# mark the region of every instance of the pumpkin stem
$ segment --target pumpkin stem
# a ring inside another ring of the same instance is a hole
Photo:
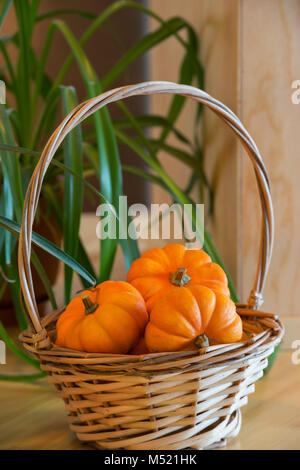
[[[85,307],[85,312],[83,312],[87,315],[92,313],[97,309],[98,305],[97,303],[93,303],[90,298],[87,294],[83,296],[82,299],[83,302]]]
[[[195,346],[199,348],[208,347],[209,345],[209,341],[208,337],[204,334],[197,336],[194,341]]]
[[[179,267],[176,272],[171,272],[169,276],[169,279],[172,284],[176,286],[184,286],[192,279],[186,274],[187,272],[186,268],[182,267]]]

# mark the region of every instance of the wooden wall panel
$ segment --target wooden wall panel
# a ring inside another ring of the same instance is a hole
[[[201,42],[201,56],[204,63],[206,75],[206,91],[223,101],[237,113],[257,143],[269,172],[275,211],[276,230],[274,252],[264,294],[264,309],[276,312],[282,315],[300,315],[297,298],[300,281],[299,255],[300,215],[299,155],[300,139],[300,105],[291,104],[292,81],[300,78],[300,2],[296,0],[191,0],[184,2],[173,0],[151,0],[149,5],[165,18],[176,15],[183,16],[195,26]],[[241,299],[246,300],[255,275],[260,225],[260,214],[253,172],[246,156],[227,130],[208,111],[204,121],[204,144],[208,171],[214,183],[217,207],[214,220],[210,227],[218,247],[235,280]],[[177,80],[179,50],[177,45],[169,41],[163,48],[157,49],[151,54],[152,79]],[[172,175],[180,181],[186,176],[166,157],[166,164]],[[188,129],[192,118],[188,108],[181,121],[182,129]],[[166,105],[157,96],[152,102],[152,110],[162,110]],[[159,200],[164,196],[156,190],[153,197]]]
[[[300,285],[300,267],[299,263],[300,251],[299,239],[300,233],[300,187],[299,182],[300,162],[299,158],[300,138],[300,105],[291,104],[292,81],[300,78],[300,57],[299,53],[300,37],[300,2],[296,0],[242,0],[241,5],[241,67],[242,71],[240,92],[241,108],[241,116],[249,131],[255,139],[269,172],[275,212],[275,245],[270,270],[264,293],[266,309],[285,315],[300,315],[298,301],[298,289]],[[243,227],[243,288],[248,285],[254,274],[253,255],[257,247],[257,197],[254,187],[254,179],[246,164],[243,164],[243,203],[242,207]]]

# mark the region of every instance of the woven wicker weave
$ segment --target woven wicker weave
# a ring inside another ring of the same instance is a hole
[[[193,87],[166,82],[147,82],[108,91],[80,105],[69,114],[49,139],[29,184],[25,200],[19,246],[19,267],[22,290],[31,321],[31,327],[20,336],[25,348],[40,360],[41,368],[48,373],[49,381],[54,384],[65,403],[70,427],[81,441],[85,441],[101,449],[181,449],[185,448],[204,449],[224,444],[227,437],[236,435],[239,431],[241,423],[240,407],[247,403],[247,394],[254,392],[254,382],[261,377],[269,356],[282,337],[283,327],[276,315],[261,313],[258,309],[262,302],[262,292],[271,256],[273,240],[273,212],[267,173],[256,145],[240,121],[227,107],[204,92]],[[243,327],[249,338],[246,342],[213,346],[195,351],[150,354],[139,356],[84,353],[55,346],[55,323],[63,308],[41,319],[39,315],[35,298],[30,265],[32,227],[44,176],[53,156],[67,134],[78,124],[106,104],[132,96],[154,93],[178,94],[190,97],[206,105],[222,118],[237,135],[246,149],[253,164],[262,206],[262,233],[257,275],[248,303],[236,305],[243,321]]]

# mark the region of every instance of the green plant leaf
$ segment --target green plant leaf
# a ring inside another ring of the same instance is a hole
[[[55,215],[56,220],[61,230],[63,230],[63,222],[61,214],[61,201],[51,185],[48,184],[43,187],[44,192],[44,196],[46,199],[49,206]],[[77,259],[80,264],[96,279],[96,274],[92,265],[89,257],[82,242],[79,237]],[[86,288],[90,286],[90,284],[85,278],[80,278],[83,286]]]
[[[233,284],[232,279],[212,241],[211,237],[204,227],[198,225],[196,216],[195,205],[191,199],[186,195],[163,169],[158,161],[154,159],[140,146],[136,140],[128,136],[119,130],[115,131],[120,140],[133,149],[157,174],[163,182],[175,201],[182,205],[186,204],[186,212],[190,219],[193,227],[196,231],[198,235],[198,239],[202,239],[202,231],[204,234],[204,250],[210,255],[214,262],[218,263],[226,273],[228,280],[228,284],[230,291],[232,300],[238,303],[238,297]]]
[[[96,147],[88,142],[84,141],[83,144],[83,151],[84,155],[89,161],[94,171],[95,176],[100,174],[100,168],[99,155]]]
[[[17,153],[22,154],[27,154],[39,158],[41,155],[41,153],[36,151],[31,150],[26,148],[14,145],[15,144],[11,145],[4,143],[1,142],[0,145],[0,150],[3,150]]]
[[[16,86],[16,80],[12,62],[8,54],[6,45],[4,43],[0,38],[0,49],[3,55],[5,62],[8,73],[9,71],[9,76],[11,80],[10,84],[9,85],[11,88]],[[8,88],[8,79],[4,76],[3,78],[6,88]]]
[[[147,172],[139,168],[128,165],[122,165],[123,172],[124,171],[133,174],[150,182],[158,185],[162,187],[163,189],[168,190],[168,189],[160,178],[157,176]]]
[[[40,235],[33,232],[32,235],[32,242],[67,265],[90,283],[90,285],[94,285],[96,281],[87,270],[82,267],[78,262],[68,255],[54,244]],[[16,236],[20,233],[20,224],[13,221],[9,220],[4,217],[0,216],[0,226],[8,230]]]
[[[119,207],[119,196],[122,195],[122,174],[121,167],[115,135],[110,116],[106,107],[94,113],[93,116],[96,134],[96,139],[99,155],[99,167],[101,170],[99,176],[101,191],[106,199],[114,206],[117,212]],[[70,30],[64,22],[60,21],[55,21],[54,23],[64,36],[70,47],[76,59],[82,75],[87,91],[89,97],[93,97],[101,93],[101,87],[96,74],[83,51],[80,44],[75,38]],[[118,242],[118,239],[105,238],[101,242],[101,261],[99,277],[100,282],[108,279],[112,268]],[[127,268],[138,255],[137,245],[135,240],[128,239],[120,240]]]
[[[14,210],[17,220],[20,221],[22,216],[23,198],[21,179],[21,173],[19,161],[15,153],[6,151],[1,151],[1,164],[9,183],[11,195],[13,202]],[[0,143],[14,146],[15,142],[11,124],[4,105],[0,105]]]
[[[7,274],[9,278],[14,281],[8,284],[9,288],[12,298],[18,325],[21,331],[25,330],[28,325],[28,321],[24,312],[21,300],[21,290],[19,276],[16,261],[16,257],[14,256],[13,262],[7,266]]]
[[[187,196],[188,196],[194,187],[197,181],[198,181],[198,177],[195,172],[192,172],[191,176],[190,177],[187,185],[184,191]]]
[[[43,80],[45,76],[45,70],[49,53],[52,43],[55,31],[54,25],[50,24],[44,41],[43,48],[40,59],[36,61],[36,73],[34,82],[34,90],[32,100],[32,109],[35,110],[38,102],[39,96],[42,90]],[[34,116],[31,117],[34,119]]]
[[[13,197],[12,195],[8,177],[7,176],[5,167],[3,169],[3,210],[3,215],[9,219],[13,219]],[[5,231],[4,236],[4,248],[5,264],[8,265],[11,263],[12,241],[12,236],[10,232]],[[3,230],[0,231],[3,232]]]
[[[135,7],[139,8],[140,5],[130,1],[122,0],[113,3],[113,4],[108,6],[103,12],[96,16],[95,20],[91,24],[87,29],[78,42],[79,46],[82,47],[93,35],[97,29],[107,21],[110,16],[122,9],[126,7]],[[58,73],[51,92],[49,95],[49,101],[51,98],[51,94],[62,82],[72,62],[76,56],[72,51],[65,61],[63,65]]]
[[[112,126],[107,108],[103,109],[93,114],[101,171],[99,177],[101,191],[109,202],[117,209],[118,207],[118,195],[120,194],[121,176],[120,165],[116,143],[114,135],[111,131]],[[75,56],[89,97],[95,96],[101,92],[100,85],[93,69],[79,43],[65,23],[60,20],[52,22],[60,31],[66,40]],[[101,260],[99,278],[100,282],[108,279],[112,268],[117,246],[117,239],[107,238],[101,241]]]
[[[69,168],[61,162],[54,158],[51,161],[51,165],[52,165],[72,175],[81,181],[82,185],[83,184],[101,200],[105,201],[109,206],[109,202],[100,191],[99,191],[88,181],[70,168]],[[23,147],[19,147],[3,144],[0,143],[0,149],[12,151],[19,153],[26,154],[36,158],[39,158],[41,154],[35,151],[29,150]],[[111,204],[110,206],[112,213],[116,215],[115,209]]]
[[[13,0],[0,0],[0,30],[1,30],[2,25],[4,21],[8,11],[11,5],[12,1]]]
[[[197,176],[198,184],[200,184],[200,187],[206,189],[208,194],[208,215],[212,214],[214,200],[213,189],[203,169],[203,158],[202,153],[200,147],[194,152],[195,156],[189,153],[176,146],[171,145],[164,142],[160,140],[156,140],[152,139],[151,142],[156,151],[163,150],[180,161],[184,164],[190,167],[194,172],[194,177]],[[203,194],[203,190],[201,193],[200,201],[204,202]],[[188,192],[191,190],[189,188]]]
[[[160,26],[167,28],[169,23],[164,21],[161,17],[149,9],[134,1],[119,0],[109,6],[99,15],[95,19],[87,29],[78,42],[81,47],[92,37],[96,30],[108,20],[111,16],[124,8],[132,8],[140,11],[159,22]],[[73,53],[71,53],[66,60],[58,73],[46,102],[46,109],[56,101],[55,90],[62,82],[73,60],[77,56]],[[130,60],[135,60],[138,58],[138,54],[142,54],[146,52],[147,48],[147,44],[140,44],[139,51],[135,51],[131,48],[131,55]],[[184,48],[189,48],[189,44],[181,38],[181,36],[175,32],[174,36]],[[182,19],[182,28],[187,28],[188,31],[193,29],[191,27],[186,21]],[[123,67],[125,62],[127,61],[127,67],[132,62],[128,61],[128,55],[126,59],[123,58],[116,66],[121,63],[123,59],[123,64],[121,68]],[[149,47],[153,47],[157,44],[154,37],[153,45],[149,40]],[[41,122],[45,121],[45,117],[42,113]],[[200,63],[198,60],[199,68],[202,68]],[[197,62],[197,57],[193,59]],[[176,21],[176,18],[171,19]],[[114,73],[116,75],[116,68]],[[160,40],[163,41],[164,37]]]
[[[83,169],[82,148],[82,135],[80,126],[76,126],[74,130],[65,137],[64,144],[64,162],[65,166],[73,170],[81,178],[77,178],[66,171],[64,176],[63,227],[64,251],[74,258],[77,258],[78,248],[80,221],[83,203],[83,185],[81,181]],[[78,104],[77,96],[74,87],[62,87],[62,96],[64,117],[72,111]],[[64,267],[64,290],[65,304],[69,303],[71,295],[73,272],[74,271],[67,266]]]
[[[166,128],[168,131],[172,132],[177,139],[183,143],[191,146],[189,139],[181,132],[172,125],[165,117],[158,115],[148,114],[150,115],[143,115],[135,116],[135,119],[138,123],[141,128],[156,127],[164,129]],[[127,129],[132,128],[132,122],[128,119],[116,119],[112,121],[115,128],[122,129]],[[88,137],[93,135],[92,131],[87,131],[86,136]]]
[[[135,1],[127,0],[114,1],[111,5],[110,5],[101,13],[99,15],[95,15],[95,19],[89,26],[84,33],[79,41],[80,46],[83,46],[93,35],[100,26],[104,24],[111,16],[115,14],[121,10],[126,8],[139,10],[146,15],[154,19],[163,27],[167,22],[165,21],[158,15],[150,9],[139,3]],[[75,56],[71,53],[66,60],[61,68],[53,85],[53,90],[61,83],[67,72]],[[174,32],[174,37],[178,40],[181,45],[186,48],[189,47],[188,43],[178,34]],[[188,22],[182,19],[181,19],[187,29],[192,29]],[[140,53],[144,53],[144,51]]]
[[[145,36],[126,53],[116,64],[101,81],[104,90],[108,88],[136,59],[155,46],[182,29],[186,27],[186,22],[180,18],[175,17],[167,21],[155,31],[150,33]]]
[[[55,17],[56,18],[59,16],[66,14],[67,15],[74,15],[82,17],[88,19],[94,19],[99,15],[87,11],[71,8],[63,8],[61,9],[54,9],[38,15],[36,21],[39,22],[43,21],[47,19]]]
[[[198,83],[202,83],[203,75],[203,69],[197,58],[198,56],[198,40],[194,30],[187,24],[186,24],[188,36],[188,41],[186,47],[186,53],[182,62],[178,82],[184,84],[191,85],[195,76],[196,76]],[[186,99],[186,97],[179,95],[175,95],[172,100],[167,117],[167,119],[171,126],[174,125],[180,114],[184,106]],[[171,129],[164,128],[159,139],[162,143],[165,141]],[[198,104],[198,116],[200,115],[202,108],[202,104]]]
[[[157,158],[152,145],[151,141],[145,135],[139,123],[132,113],[130,111],[123,101],[122,101],[117,102],[117,103],[119,107],[127,117],[132,127],[136,132],[138,137],[142,144],[149,152],[152,156],[152,158]]]
[[[55,298],[51,283],[48,276],[46,271],[42,265],[37,255],[33,249],[32,248],[31,258],[34,266],[44,286],[50,302],[53,309],[56,310],[58,307]]]
[[[96,138],[99,155],[99,164],[100,172],[98,176],[101,190],[105,196],[114,206],[118,212],[119,204],[119,197],[122,193],[122,177],[118,152],[115,136],[113,132],[110,117],[106,108],[104,108],[94,114],[94,120],[96,132]],[[117,245],[117,239],[106,238],[101,241],[101,262],[99,276],[99,281],[101,282],[109,278],[115,256]],[[98,90],[100,90],[100,85],[95,89],[91,82],[92,88],[96,96]]]
[[[32,54],[31,50],[32,20],[28,3],[21,0],[15,0],[14,3],[15,12],[18,26],[18,32],[19,40],[18,44],[19,50],[19,56],[17,64],[16,85],[16,96],[18,107],[19,119],[20,117],[21,140],[20,144],[28,147],[31,140],[31,121],[32,117],[31,98],[30,75]]]
[[[57,87],[48,93],[47,98],[45,101],[44,108],[43,112],[40,113],[40,118],[37,123],[37,129],[33,137],[33,143],[32,148],[39,148],[43,136],[43,132],[48,133],[49,127],[49,121],[52,122],[54,113],[57,108],[58,100],[61,95],[60,89]]]

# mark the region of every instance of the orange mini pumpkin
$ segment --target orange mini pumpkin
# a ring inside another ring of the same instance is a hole
[[[240,316],[236,313],[236,309],[235,305],[228,296],[218,292],[214,292],[205,286],[193,285],[188,288],[184,287],[177,289],[171,291],[155,304],[150,314],[150,320],[146,327],[145,334],[146,344],[150,352],[160,352],[177,351],[187,349],[192,349],[195,344],[198,347],[209,346],[208,339],[215,343],[232,343],[240,340],[242,336],[242,322]]]
[[[225,273],[221,267],[217,264],[212,262],[210,256],[202,250],[186,249],[183,245],[177,244],[170,244],[162,248],[157,248],[148,250],[139,258],[132,263],[127,276],[127,281],[137,288],[144,298],[149,312],[159,300],[175,288],[186,286],[188,288],[195,285],[200,285],[208,287],[214,291],[229,296],[228,281]]]
[[[145,302],[140,293],[131,284],[121,281],[106,281],[94,288],[84,291],[80,296],[73,299],[59,318],[56,325],[57,333],[56,345],[82,351],[100,353],[127,353],[138,342],[144,331],[148,318]]]

